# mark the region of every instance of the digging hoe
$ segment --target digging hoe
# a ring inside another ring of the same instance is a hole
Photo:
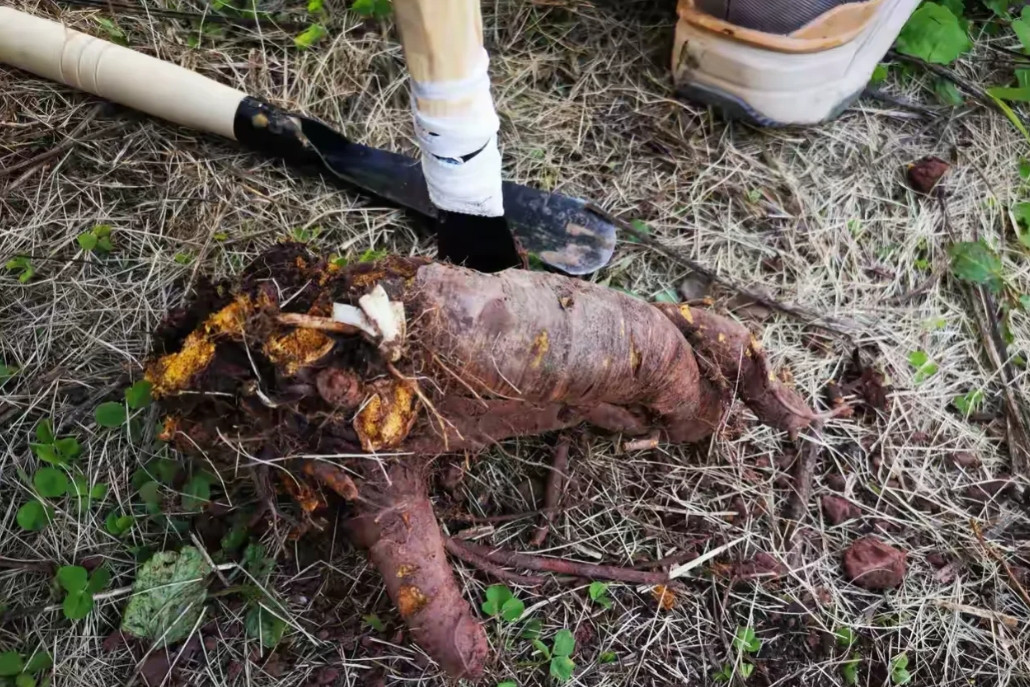
[[[182,67],[71,29],[62,24],[7,7],[0,7],[0,62],[190,128],[212,133],[237,141],[246,148],[280,158],[299,170],[314,172],[349,187],[357,188],[431,219],[435,228],[441,258],[487,272],[519,264],[526,253],[534,255],[551,268],[572,275],[588,274],[607,264],[615,247],[615,228],[612,219],[586,201],[509,182],[502,183],[503,215],[442,210],[427,183],[424,165],[411,157],[359,144],[315,119],[286,110]],[[413,13],[425,26],[402,28],[409,65],[428,61],[413,59],[435,22],[415,7]],[[423,51],[439,50],[439,46],[421,47]]]

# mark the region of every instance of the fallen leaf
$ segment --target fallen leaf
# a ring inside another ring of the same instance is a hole
[[[206,577],[212,570],[199,550],[191,546],[184,546],[180,552],[168,551],[154,554],[138,571],[133,588],[133,594],[124,611],[121,629],[132,636],[154,640],[159,647],[179,641],[189,634],[200,615],[207,595]]]

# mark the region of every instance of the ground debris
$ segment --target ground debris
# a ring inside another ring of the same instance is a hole
[[[906,570],[906,553],[891,546],[874,536],[867,536],[857,540],[845,551],[843,561],[846,577],[856,585],[875,591],[897,587],[902,583]]]
[[[924,194],[930,194],[950,168],[950,164],[938,157],[930,155],[922,158],[908,167],[907,176],[910,186],[917,191]]]

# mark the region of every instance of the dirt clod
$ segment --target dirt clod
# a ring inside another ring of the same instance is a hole
[[[984,505],[991,503],[996,503],[1014,492],[1016,486],[1014,482],[1006,478],[1001,478],[977,483],[968,486],[962,491],[965,498],[971,501]]]
[[[907,176],[910,186],[915,190],[921,193],[928,194],[933,190],[950,168],[950,164],[940,158],[931,155],[922,158],[910,166],[907,171]]]
[[[839,525],[847,521],[859,517],[860,511],[856,505],[844,498],[832,495],[824,495],[821,499],[821,505],[823,514],[830,523],[834,525]]]
[[[961,451],[953,453],[947,455],[954,466],[962,469],[971,470],[979,468],[981,464],[980,460],[974,453],[967,451]]]
[[[846,577],[856,585],[874,591],[890,589],[898,586],[902,583],[906,570],[906,553],[891,546],[874,536],[867,536],[855,541],[844,553],[843,564]]]

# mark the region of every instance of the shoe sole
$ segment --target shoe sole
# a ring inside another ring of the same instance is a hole
[[[677,92],[686,98],[715,106],[729,117],[768,127],[817,124],[834,118],[847,108],[864,90],[876,66],[890,47],[919,0],[886,0],[873,19],[849,42],[820,51],[805,53],[789,53],[735,40],[681,20],[677,28],[677,42],[680,47],[676,59],[681,66],[676,72]]]

